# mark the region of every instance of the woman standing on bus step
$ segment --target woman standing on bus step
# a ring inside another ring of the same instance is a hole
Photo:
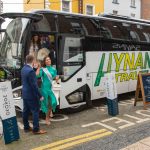
[[[31,44],[30,45],[29,54],[33,55],[35,58],[36,60],[37,58],[37,54],[39,50],[40,48],[41,50],[41,45],[39,36],[35,34],[32,38]]]
[[[52,83],[53,79],[57,79],[56,80],[57,83],[59,78],[57,75],[57,73],[56,69],[51,66],[51,61],[50,57],[46,56],[43,61],[43,65],[41,66],[44,68],[40,68],[40,65],[38,68],[36,72],[37,77],[41,77],[42,78],[41,93],[44,98],[44,99],[41,103],[41,107],[42,113],[43,111],[46,115],[46,120],[45,120],[47,125],[50,125],[50,115],[52,114],[52,110],[54,113],[57,105],[57,101],[55,96],[52,90]]]

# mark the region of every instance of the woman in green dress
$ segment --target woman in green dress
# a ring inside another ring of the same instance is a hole
[[[59,78],[57,75],[57,73],[56,69],[51,66],[51,60],[49,56],[46,56],[43,61],[43,66],[42,68],[38,67],[38,70],[37,68],[36,73],[37,77],[41,77],[42,81],[41,88],[41,93],[44,98],[43,102],[42,100],[41,103],[41,107],[42,113],[43,111],[46,115],[46,124],[49,125],[50,125],[50,117],[52,113],[52,110],[54,113],[57,105],[57,101],[55,96],[52,90],[52,82],[54,78],[56,81],[57,82]]]

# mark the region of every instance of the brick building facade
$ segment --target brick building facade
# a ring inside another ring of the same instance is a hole
[[[141,0],[141,18],[143,19],[150,20],[150,0]]]

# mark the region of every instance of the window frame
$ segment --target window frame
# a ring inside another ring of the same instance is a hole
[[[136,14],[135,13],[131,13],[131,17],[135,18],[136,16]]]
[[[117,10],[113,10],[113,14],[116,15],[118,15],[118,11]]]
[[[85,7],[85,13],[86,15],[90,15],[91,14],[87,14],[87,7],[89,6],[93,8],[93,11],[91,16],[95,15],[95,5],[91,4],[86,4]]]
[[[72,1],[66,0],[61,0],[61,11],[66,12],[72,12]],[[63,8],[63,2],[69,2],[69,11],[64,11]]]
[[[113,0],[112,3],[117,4],[119,4],[118,0]]]
[[[65,82],[72,78],[75,74],[85,66],[85,52],[84,52],[82,43],[81,41],[81,45],[80,46],[82,47],[80,47],[83,52],[83,59],[81,62],[77,62],[76,61],[74,62],[73,62],[69,61],[71,62],[64,61],[64,48],[66,43],[65,42],[66,38],[77,38],[81,40],[82,41],[83,37],[82,35],[82,37],[78,35],[72,34],[64,34],[62,35],[61,36],[60,42],[61,46],[60,46],[61,48],[60,53],[58,57],[59,57],[59,64],[61,64],[61,73],[64,71],[64,69],[63,71],[64,66],[80,66],[78,69],[67,78],[62,78],[62,82]]]
[[[135,0],[131,0],[131,6],[129,7],[136,8],[136,1]]]

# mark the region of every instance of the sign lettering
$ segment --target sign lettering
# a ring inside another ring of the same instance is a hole
[[[94,86],[99,86],[101,81],[101,79],[104,75],[106,73],[110,73],[112,69],[115,73],[116,82],[122,82],[132,80],[137,80],[137,76],[138,72],[137,69],[148,71],[149,70],[145,70],[150,68],[150,61],[149,52],[141,53],[143,52],[134,52],[130,53],[128,52],[124,52],[122,53],[109,53],[109,56],[107,60],[106,57],[106,53],[102,53],[101,57],[98,71],[95,82]],[[104,71],[104,65],[106,66],[107,70]],[[125,71],[122,73],[120,73],[120,69],[121,70]],[[126,72],[128,70],[131,72]]]

